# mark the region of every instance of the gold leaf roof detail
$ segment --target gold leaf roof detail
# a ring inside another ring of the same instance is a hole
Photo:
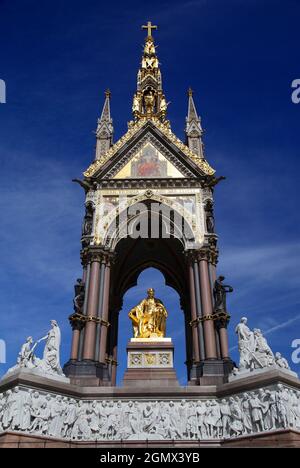
[[[147,121],[151,121],[170,141],[176,145],[178,149],[184,153],[189,158],[207,175],[212,175],[216,172],[208,163],[206,160],[201,158],[191,151],[171,130],[167,121],[163,123],[158,119],[154,117],[149,118],[151,119],[143,118],[131,124],[128,130],[100,159],[93,162],[83,174],[86,177],[91,177],[108,161],[122,148],[125,143],[126,143],[143,127]]]

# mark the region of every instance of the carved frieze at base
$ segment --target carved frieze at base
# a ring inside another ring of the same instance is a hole
[[[166,393],[164,387],[150,391],[145,384],[141,391],[114,388],[89,394],[88,387],[81,393],[77,386],[61,383],[56,385],[50,381],[39,381],[33,377],[31,385],[28,375],[19,377],[17,381],[0,381],[0,434],[17,434],[67,441],[146,441],[146,440],[187,442],[236,440],[259,435],[275,435],[280,431],[300,431],[300,393],[299,382],[294,378],[281,374],[275,379],[266,375],[260,378],[260,383],[264,379],[265,385],[248,381],[240,385],[232,383],[218,389],[206,387],[206,393],[185,387],[174,387]]]

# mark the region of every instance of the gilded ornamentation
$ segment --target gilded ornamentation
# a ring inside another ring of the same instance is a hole
[[[140,353],[134,353],[130,354],[130,364],[134,366],[138,366],[142,365],[142,354]]]
[[[201,158],[191,151],[181,140],[176,137],[168,126],[154,117],[150,118],[143,118],[133,123],[130,127],[126,134],[117,141],[99,160],[94,161],[84,173],[84,177],[89,177],[94,176],[99,169],[110,159],[145,125],[147,121],[151,121],[174,145],[188,157],[207,175],[213,175],[215,171],[208,163],[206,160]]]
[[[165,366],[170,364],[170,353],[160,353],[159,356],[159,364]]]
[[[166,332],[166,323],[167,313],[166,309],[161,301],[154,297],[154,289],[149,288],[147,292],[147,298],[143,300],[128,313],[129,317],[132,321],[134,338],[157,338],[164,337]]]
[[[91,177],[144,126],[147,121],[151,120],[161,132],[187,156],[192,159],[195,164],[207,175],[213,175],[215,172],[203,158],[199,156],[183,143],[172,133],[169,122],[166,118],[168,104],[161,88],[161,77],[153,39],[151,33],[146,39],[142,60],[142,64],[138,76],[138,86],[137,91],[134,95],[132,109],[135,121],[129,123],[129,128],[126,134],[115,143],[106,153],[100,154],[98,159],[84,173],[85,177]],[[151,32],[154,27],[149,23],[145,27]]]
[[[152,353],[147,353],[143,356],[145,356],[145,360],[147,365],[155,365],[156,363],[156,354]]]

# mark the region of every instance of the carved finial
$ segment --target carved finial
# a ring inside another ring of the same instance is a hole
[[[149,22],[148,20],[147,25],[142,25],[142,29],[147,29],[147,36],[150,38],[152,38],[152,30],[156,29],[157,31],[158,27],[159,26],[153,25],[152,24],[150,20]]]
[[[193,91],[191,87],[189,87],[188,92],[188,96],[191,97],[193,96]]]
[[[112,97],[111,96],[111,92],[110,89],[107,89],[105,92],[105,96],[108,98]]]

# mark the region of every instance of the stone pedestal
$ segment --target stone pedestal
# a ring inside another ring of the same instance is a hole
[[[141,387],[150,386],[175,386],[179,385],[177,380],[176,373],[174,369],[174,347],[171,338],[150,338],[146,339],[138,338],[132,338],[127,345],[127,368],[125,372],[123,382],[124,386],[137,386]]]
[[[230,359],[224,360],[226,359],[210,359],[212,360],[206,359],[208,360],[201,361],[198,366],[198,377],[199,377],[198,381],[200,385],[218,385],[227,382],[229,376],[232,371],[234,364]]]
[[[107,365],[93,360],[84,360],[80,361],[74,360],[69,360],[64,366],[63,370],[65,375],[69,377],[72,384],[84,386],[105,386],[110,384],[109,379],[108,373],[108,369]]]

